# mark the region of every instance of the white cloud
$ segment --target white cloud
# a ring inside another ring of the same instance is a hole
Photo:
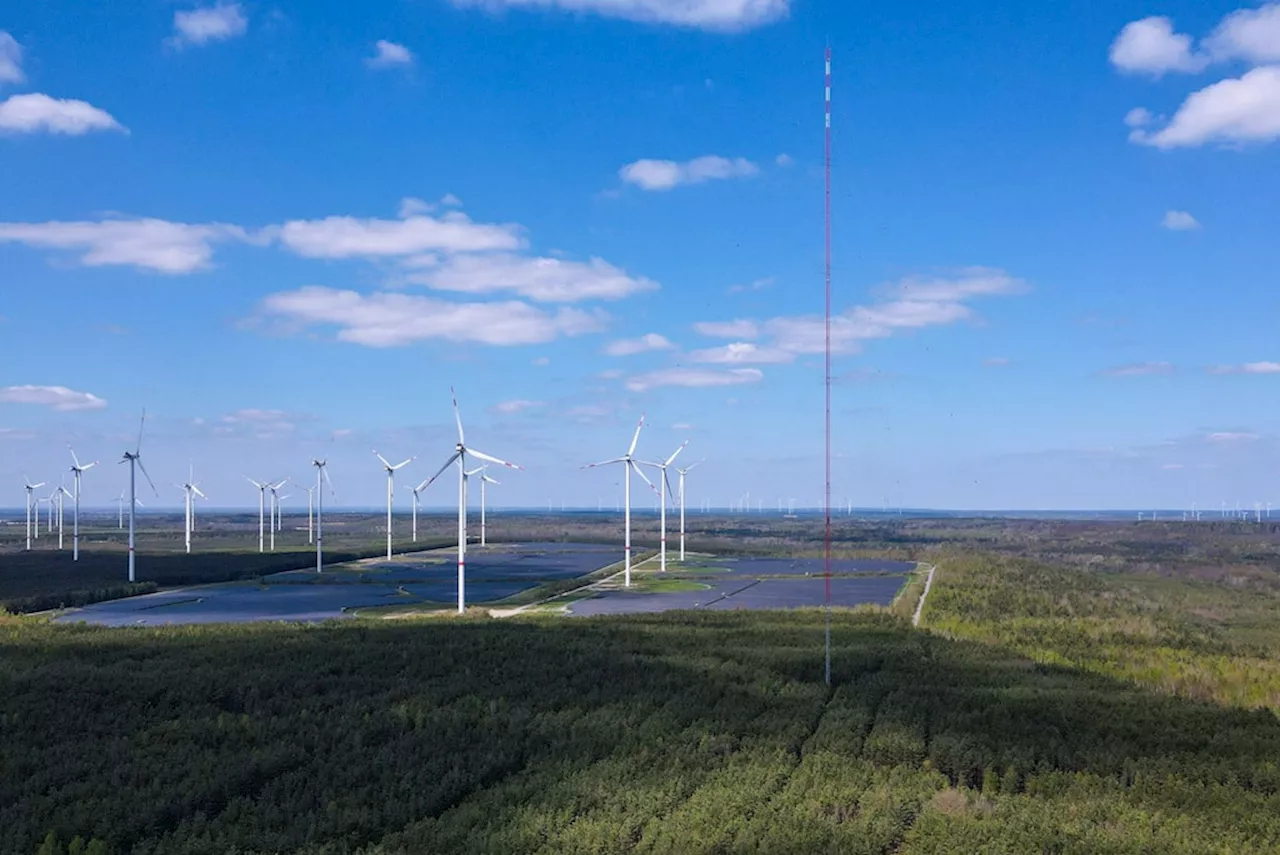
[[[619,340],[612,342],[605,347],[603,352],[607,355],[614,356],[627,356],[647,352],[674,349],[675,345],[663,336],[655,333],[650,333],[638,338],[632,339]]]
[[[1173,463],[1169,464],[1164,464],[1161,468],[1168,471],[1175,471],[1184,469],[1184,465],[1177,463]]]
[[[337,340],[372,347],[395,347],[433,339],[455,342],[508,346],[549,342],[561,336],[572,336],[602,331],[606,319],[603,313],[564,308],[551,313],[519,301],[457,304],[429,297],[386,292],[364,295],[352,291],[310,286],[298,290],[273,294],[264,299],[261,316],[305,327],[315,325],[338,327]]]
[[[1100,372],[1101,376],[1120,377],[1169,375],[1174,373],[1174,366],[1167,362],[1156,361],[1122,365],[1106,369]]]
[[[305,257],[334,259],[355,257],[404,256],[435,250],[450,252],[471,252],[518,249],[525,244],[517,226],[474,223],[464,213],[452,212],[440,217],[417,215],[396,220],[362,219],[346,216],[333,216],[318,220],[299,220],[287,222],[276,230],[279,239],[292,251]]]
[[[0,30],[0,83],[22,83],[25,79],[22,67],[23,48],[8,31]]]
[[[723,346],[695,351],[689,355],[690,360],[697,363],[716,364],[776,364],[793,362],[796,354],[779,348],[762,347],[746,342],[734,342]]]
[[[541,302],[575,302],[585,300],[616,300],[659,288],[658,284],[643,277],[634,277],[598,258],[583,262],[544,257],[528,257],[504,253],[477,255],[460,255],[449,258],[441,266],[412,273],[405,280],[439,290],[475,294],[509,291],[523,297]]]
[[[545,402],[526,400],[509,400],[497,404],[492,407],[493,412],[500,414],[508,415],[517,414],[529,410],[539,408],[545,406]]]
[[[773,285],[776,281],[774,277],[761,277],[747,284],[737,284],[729,287],[729,293],[755,292],[763,290]]]
[[[42,132],[75,136],[95,131],[113,130],[122,132],[126,129],[110,114],[83,101],[71,99],[56,99],[42,93],[30,93],[15,95],[0,103],[0,133],[33,133]]]
[[[1228,15],[1204,41],[1205,46],[1215,59],[1222,60],[1239,59],[1258,64],[1280,61],[1280,3],[1272,2],[1255,9],[1240,9]]]
[[[1164,216],[1161,225],[1166,229],[1178,231],[1200,229],[1200,223],[1189,212],[1173,210],[1168,210]]]
[[[1002,357],[993,357],[982,360],[982,365],[985,367],[1006,367],[1010,365],[1012,361],[1008,358]]]
[[[0,403],[45,405],[59,411],[97,410],[106,408],[107,401],[90,393],[77,391],[61,386],[47,386],[26,385],[20,386],[0,387]]]
[[[11,241],[33,246],[80,251],[79,262],[86,266],[129,265],[169,274],[189,273],[207,267],[212,256],[212,242],[220,240],[248,240],[248,235],[238,227],[219,224],[192,225],[153,219],[135,219],[92,222],[0,223],[0,242]]]
[[[1198,146],[1213,142],[1236,146],[1248,143],[1261,143],[1280,138],[1280,66],[1264,66],[1250,70],[1241,77],[1223,80],[1190,94],[1167,125],[1154,133],[1137,128],[1130,133],[1130,141],[1163,149]]]
[[[239,3],[226,3],[220,2],[213,6],[174,12],[174,34],[168,42],[175,46],[192,45],[201,46],[213,41],[226,40],[243,35],[247,30],[247,20]]]
[[[398,210],[398,216],[402,219],[406,219],[415,215],[431,213],[435,207],[434,205],[416,197],[404,197],[401,201]]]
[[[715,31],[739,31],[771,23],[787,17],[791,0],[451,0],[458,7],[477,7],[494,12],[515,8],[556,8],[571,12],[587,12],[644,23],[659,23]]]
[[[1202,70],[1208,65],[1208,58],[1192,52],[1192,38],[1188,35],[1175,33],[1170,18],[1154,16],[1126,24],[1110,48],[1110,60],[1116,67],[1125,72],[1150,74],[1158,77],[1170,71],[1195,72]]]
[[[412,66],[416,60],[414,55],[406,46],[385,40],[378,40],[375,45],[376,51],[374,56],[366,60],[366,64],[371,68],[377,69]]]
[[[1216,432],[1208,434],[1205,438],[1205,442],[1212,444],[1226,444],[1250,442],[1258,440],[1260,438],[1257,434],[1244,432]]]
[[[440,204],[445,207],[461,207],[463,204],[462,200],[452,193],[449,193],[440,199]]]
[[[1138,107],[1129,111],[1125,116],[1124,123],[1131,128],[1139,128],[1148,126],[1154,121],[1154,117],[1147,108]]]
[[[775,164],[780,167],[785,168],[792,166],[794,162],[793,158],[789,155],[785,153],[780,153],[775,159]]]
[[[750,320],[739,319],[725,322],[701,322],[693,324],[695,331],[704,336],[715,338],[756,338],[759,333],[758,323]]]
[[[951,324],[977,317],[966,301],[982,297],[1017,294],[1027,290],[1027,283],[998,269],[979,267],[961,268],[951,276],[912,276],[874,289],[881,301],[867,306],[855,306],[833,317],[831,323],[832,352],[845,354],[858,352],[863,341],[889,337],[901,330]],[[768,342],[756,350],[719,348],[699,352],[707,358],[727,363],[735,356],[743,358],[754,357],[755,361],[782,361],[781,353],[796,355],[823,353],[826,345],[826,328],[824,318],[817,316],[775,317],[758,324],[751,321],[695,324],[696,331],[708,336],[750,338],[761,334]]]
[[[627,381],[627,388],[634,392],[641,392],[664,386],[674,386],[692,388],[703,388],[747,384],[759,382],[763,379],[763,373],[757,369],[749,368],[722,370],[686,368],[668,368],[634,376]]]
[[[549,357],[542,356],[544,357],[538,357],[533,360],[532,364],[537,367],[545,367],[550,365],[551,361]]]
[[[1215,366],[1208,369],[1209,373],[1218,375],[1241,374],[1280,374],[1280,362],[1268,361],[1263,361],[1237,365]]]
[[[226,415],[222,417],[222,421],[226,423],[275,423],[290,419],[289,414],[282,410],[276,409],[254,409],[242,409]]]
[[[758,173],[758,166],[742,158],[730,159],[717,156],[705,156],[683,163],[667,160],[644,159],[628,164],[620,169],[619,174],[623,181],[633,184],[649,191],[666,191],[680,185],[697,184],[712,180],[721,180],[752,176]]]

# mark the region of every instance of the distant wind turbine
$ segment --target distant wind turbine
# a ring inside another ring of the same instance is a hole
[[[58,550],[64,549],[64,499],[73,496],[70,492],[66,490],[65,485],[59,485],[50,498],[51,506],[55,496],[57,501]]]
[[[633,471],[652,488],[656,489],[639,467],[633,457],[644,422],[644,415],[642,414],[627,453],[621,457],[589,465],[582,468],[594,468],[621,463],[624,467],[624,581],[625,587],[630,587],[631,581],[632,552],[631,547],[631,513],[630,476]]]
[[[315,487],[304,485],[294,480],[295,486],[306,490],[308,497],[308,544],[314,543],[314,509]]]
[[[660,572],[666,572],[666,545],[667,541],[666,530],[666,511],[669,497],[674,499],[667,473],[668,468],[688,444],[688,439],[663,463],[649,462],[642,463],[658,469],[660,473],[660,482],[658,490],[661,505],[660,538]]]
[[[271,498],[270,551],[274,552],[276,549],[276,534],[279,529],[280,499],[278,492],[281,487],[288,482],[286,478],[274,484],[267,484],[266,487],[271,493]]]
[[[490,483],[498,484],[501,483],[487,474],[487,466],[482,466],[466,474],[469,476],[479,475],[481,480],[481,499],[480,506],[481,510],[480,535],[480,546],[487,546],[486,499],[486,485]]]
[[[418,514],[421,494],[426,488],[430,482],[430,479],[425,479],[418,486],[412,489],[412,540],[416,543],[418,539]]]
[[[685,562],[685,506],[686,498],[685,485],[686,475],[693,469],[704,461],[698,461],[683,469],[677,469],[678,477],[678,485],[680,520],[680,561]]]
[[[190,468],[188,481],[183,485],[176,485],[185,492],[185,552],[190,555],[195,512],[194,496],[207,499],[204,493],[199,489],[198,484],[195,480],[193,467]]]
[[[135,562],[136,504],[136,470],[140,468],[158,498],[158,492],[141,462],[140,451],[143,432],[145,425],[145,409],[142,415],[137,443],[134,452],[126,451],[119,463],[128,463],[130,467],[130,476],[129,497],[130,503],[129,526],[128,555],[128,580],[132,582],[136,581]]]
[[[432,483],[452,465],[457,464],[459,476],[458,557],[458,613],[465,613],[465,569],[467,506],[467,456],[509,468],[519,470],[521,467],[467,447],[455,393],[451,386],[452,400],[458,432],[458,440],[454,452],[439,470],[423,485],[424,489]]]
[[[259,550],[260,554],[265,552],[265,498],[266,492],[270,485],[265,482],[259,482],[247,476],[244,476],[247,481],[253,485],[259,490],[260,496],[259,531]]]
[[[26,550],[30,551],[32,547],[32,511],[34,491],[39,488],[45,486],[45,481],[33,485],[24,475],[24,480],[26,495]],[[39,519],[38,503],[36,506],[36,536],[38,540]]]
[[[73,530],[73,561],[78,561],[79,549],[79,514],[81,490],[81,477],[84,472],[99,464],[96,460],[83,466],[68,443],[68,448],[73,459],[73,464],[71,468],[74,478],[74,495],[73,499],[74,505]]]
[[[392,557],[393,525],[392,518],[394,494],[394,473],[413,461],[414,457],[409,458],[398,464],[393,465],[377,451],[373,450],[374,455],[378,458],[387,474],[387,557],[389,561]]]
[[[327,459],[313,459],[312,464],[317,470],[316,494],[317,498],[316,513],[316,533],[315,540],[317,561],[316,572],[321,574],[323,566],[323,485],[329,485],[330,493],[333,494],[332,484],[327,473]]]

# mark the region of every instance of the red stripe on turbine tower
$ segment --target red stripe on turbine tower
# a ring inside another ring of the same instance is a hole
[[[825,317],[825,374],[824,378],[825,394],[825,473],[824,496],[825,525],[824,536],[824,574],[826,615],[825,638],[825,682],[829,687],[831,683],[830,612],[831,602],[831,368],[832,364],[831,351],[831,155],[831,62],[832,52],[829,46],[825,49],[824,158],[825,180],[824,218],[825,256],[824,275]]]

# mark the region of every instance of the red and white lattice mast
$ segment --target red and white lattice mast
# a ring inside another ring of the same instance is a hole
[[[831,160],[832,151],[831,120],[832,51],[829,46],[825,49],[825,99],[824,122],[825,148],[825,209],[824,213],[825,255],[824,281],[825,303],[825,472],[824,499],[825,524],[824,547],[824,568],[826,613],[825,636],[825,682],[829,687],[831,683],[831,556],[832,537],[831,512],[831,311],[832,300],[831,279]]]

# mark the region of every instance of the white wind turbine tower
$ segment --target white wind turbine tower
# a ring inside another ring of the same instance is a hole
[[[678,483],[680,518],[680,561],[685,562],[685,501],[686,497],[685,486],[685,479],[687,474],[704,461],[698,461],[683,469],[677,469],[679,479]]]
[[[661,505],[660,528],[660,572],[666,572],[666,513],[668,502],[668,497],[674,499],[667,473],[668,468],[689,443],[687,439],[664,463],[642,462],[644,465],[648,465],[658,469],[660,473],[660,484],[658,490]]]
[[[323,487],[326,483],[329,487],[331,495],[333,494],[332,484],[327,473],[327,459],[313,459],[312,464],[317,470],[317,480],[315,488],[317,500],[316,511],[316,527],[315,540],[317,561],[316,572],[321,574],[323,565]]]
[[[626,588],[631,586],[631,522],[630,477],[632,470],[653,489],[652,484],[642,472],[633,456],[644,421],[644,415],[642,414],[627,453],[622,457],[589,465],[582,468],[593,468],[620,463],[624,465],[624,494],[625,498],[624,527],[624,582]]]
[[[466,540],[467,500],[467,456],[494,464],[517,470],[521,467],[467,447],[455,393],[451,386],[451,392],[459,437],[454,452],[439,470],[422,487],[428,486],[456,462],[459,474],[458,569],[458,611],[460,615],[465,612],[465,564]]]
[[[416,543],[418,539],[418,513],[420,501],[420,496],[430,482],[430,479],[426,479],[416,487],[412,489],[412,540]]]
[[[26,495],[26,550],[30,551],[32,547],[32,508],[34,491],[39,488],[45,486],[45,482],[41,482],[37,484],[31,484],[29,480],[24,475],[24,480]],[[36,536],[38,540],[38,533],[39,521],[37,504],[36,509]]]
[[[482,466],[466,474],[469,476],[480,475],[481,481],[481,504],[480,546],[487,546],[486,500],[486,487],[487,483],[499,484],[499,482],[487,474],[487,466]]]
[[[73,459],[73,464],[71,468],[74,478],[74,494],[73,501],[74,505],[73,528],[73,561],[78,561],[79,547],[79,515],[81,488],[81,474],[99,464],[95,461],[82,466],[73,449],[67,445]]]
[[[294,480],[295,486],[305,489],[308,495],[308,544],[314,543],[314,509],[315,487],[304,485]]]
[[[382,464],[387,474],[387,560],[392,559],[392,544],[393,534],[392,519],[394,492],[394,473],[414,460],[414,456],[398,464],[392,465],[374,449],[374,454]],[[415,514],[415,532],[416,530],[416,512]]]
[[[51,504],[55,496],[57,501],[58,550],[64,549],[64,499],[73,496],[70,492],[66,490],[65,485],[59,485],[50,498]]]
[[[266,488],[271,492],[270,551],[274,552],[276,548],[275,541],[276,537],[276,533],[279,529],[278,523],[280,498],[278,492],[281,487],[288,481],[286,479],[274,484],[265,484]]]
[[[185,545],[186,553],[190,555],[195,512],[194,495],[207,499],[194,480],[193,466],[190,471],[188,481],[178,487],[184,491],[185,497]]]
[[[264,482],[259,482],[246,476],[244,476],[248,482],[254,485],[260,491],[259,537],[259,553],[265,553],[265,494],[270,485]]]
[[[119,463],[130,463],[130,478],[129,497],[130,505],[128,551],[128,580],[132,582],[136,581],[135,564],[136,504],[136,470],[140,468],[154,492],[158,496],[153,483],[141,462],[140,453],[141,440],[145,423],[145,409],[141,421],[137,445],[133,453],[126,451]]]

